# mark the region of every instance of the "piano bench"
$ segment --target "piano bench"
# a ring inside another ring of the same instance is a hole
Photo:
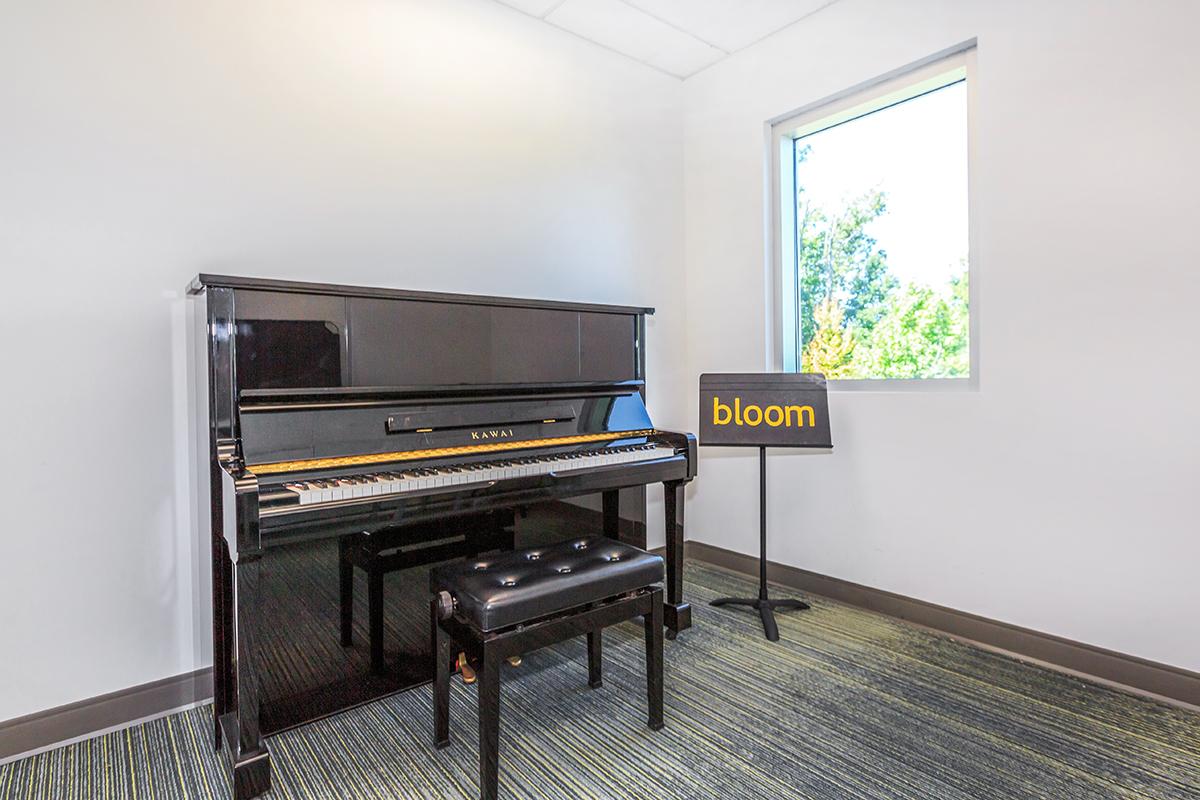
[[[384,654],[384,578],[388,573],[456,558],[471,556],[493,549],[512,550],[514,516],[510,509],[462,516],[344,536],[339,539],[339,575],[340,639],[343,647],[353,647],[354,609],[354,567],[361,569],[365,574],[367,586],[368,640],[372,673],[383,674],[387,669]]]
[[[663,727],[663,602],[662,598],[663,558],[604,537],[586,537],[547,547],[518,550],[487,558],[466,560],[440,566],[431,572],[431,623],[436,674],[433,691],[435,742],[439,748],[449,745],[449,693],[451,665],[458,650],[464,650],[470,660],[477,662],[480,751],[480,796],[485,800],[498,798],[499,703],[500,665],[506,659],[587,633],[590,687],[601,687],[601,629],[641,615],[645,626],[649,728],[657,731]]]

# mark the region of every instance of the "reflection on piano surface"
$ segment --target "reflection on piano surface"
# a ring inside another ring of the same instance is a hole
[[[205,389],[201,476],[210,497],[213,558],[215,735],[233,767],[235,796],[249,798],[269,788],[269,756],[263,736],[429,680],[432,672],[426,593],[429,567],[451,558],[576,535],[593,513],[563,500],[598,494],[602,511],[593,518],[606,534],[645,547],[645,486],[664,484],[668,572],[664,615],[670,636],[690,626],[690,609],[682,597],[683,486],[696,474],[695,438],[655,429],[643,404],[644,317],[651,309],[501,299],[200,276],[191,291],[204,300],[197,308],[199,385]]]

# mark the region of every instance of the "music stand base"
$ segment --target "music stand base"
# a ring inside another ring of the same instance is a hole
[[[759,596],[755,598],[722,598],[711,601],[710,605],[717,607],[729,605],[747,606],[757,609],[761,618],[765,636],[770,642],[776,642],[780,639],[773,610],[806,610],[811,607],[805,602],[794,599],[773,600],[769,598],[767,572],[767,503],[766,446],[759,446],[760,497],[760,547],[759,570]]]
[[[751,607],[758,610],[762,623],[765,636],[769,641],[774,642],[779,641],[779,634],[777,625],[774,615],[774,609],[787,610],[806,610],[810,608],[809,604],[797,599],[741,598],[720,598],[712,601],[710,605],[716,607],[735,605]]]

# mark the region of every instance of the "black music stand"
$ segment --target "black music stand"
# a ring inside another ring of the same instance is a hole
[[[832,449],[826,381],[823,375],[812,373],[735,373],[700,375],[700,444],[714,446],[757,447],[759,451],[760,489],[760,552],[758,597],[752,598],[721,597],[709,604],[718,607],[730,605],[751,607],[758,611],[766,638],[773,642],[780,640],[775,610],[806,610],[811,606],[799,599],[771,599],[767,584],[767,477],[766,454],[768,447]]]
[[[779,640],[778,627],[773,613],[775,609],[788,610],[808,610],[810,605],[798,599],[771,599],[768,594],[767,577],[767,515],[766,446],[759,446],[760,487],[760,543],[759,592],[757,598],[721,598],[711,601],[710,605],[718,607],[729,605],[750,606],[759,611],[765,635],[768,640],[774,642]]]

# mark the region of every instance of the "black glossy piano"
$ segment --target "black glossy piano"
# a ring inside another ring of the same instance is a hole
[[[202,275],[192,283],[197,404],[198,495],[211,500],[203,531],[213,550],[214,740],[231,767],[235,798],[254,797],[270,788],[270,765],[264,736],[430,681],[433,670],[426,591],[428,569],[448,559],[598,531],[645,548],[646,486],[664,485],[667,574],[665,617],[668,638],[690,626],[690,608],[682,598],[683,488],[696,475],[695,437],[655,429],[644,405],[645,317],[654,309],[446,294]]]

